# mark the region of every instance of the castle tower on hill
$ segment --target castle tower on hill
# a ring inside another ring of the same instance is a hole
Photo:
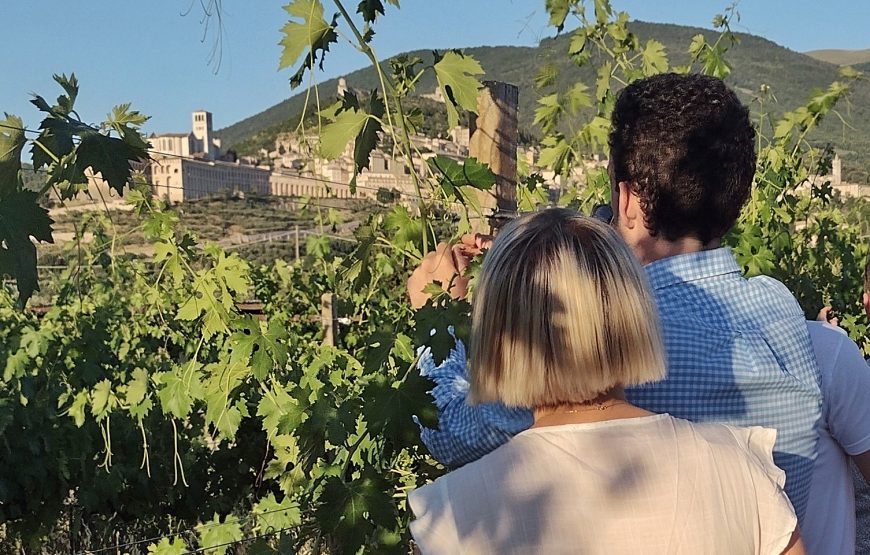
[[[197,110],[192,113],[192,132],[194,144],[192,150],[194,152],[203,154],[205,159],[212,160],[217,159],[220,154],[220,140],[214,138],[212,120],[212,114],[204,110]]]
[[[348,90],[346,79],[342,77],[338,79],[337,92],[337,96],[342,97]]]

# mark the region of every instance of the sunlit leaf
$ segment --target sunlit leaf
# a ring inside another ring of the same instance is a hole
[[[434,68],[439,85],[446,100],[449,127],[452,128],[458,125],[458,107],[474,113],[477,109],[477,97],[478,91],[482,86],[477,77],[479,75],[483,75],[484,71],[479,62],[473,58],[455,51],[448,51],[435,63]]]

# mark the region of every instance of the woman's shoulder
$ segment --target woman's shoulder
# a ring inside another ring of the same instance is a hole
[[[758,426],[744,427],[715,423],[693,423],[682,419],[674,418],[675,425],[685,429],[691,438],[698,442],[707,450],[718,465],[729,464],[745,469],[747,463],[750,468],[764,473],[781,486],[785,483],[785,473],[774,464],[773,451],[777,433],[775,429]]]

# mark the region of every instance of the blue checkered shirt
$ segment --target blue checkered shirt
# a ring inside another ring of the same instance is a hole
[[[785,489],[800,519],[804,513],[816,451],[818,425],[821,418],[821,395],[818,369],[803,312],[790,292],[779,281],[763,276],[745,279],[731,251],[724,248],[669,257],[649,264],[645,269],[659,309],[669,372],[664,381],[627,389],[627,399],[641,407],[698,422],[716,422],[740,426],[760,425],[778,430],[773,459],[787,474]],[[432,393],[439,411],[439,430],[421,427],[422,439],[436,459],[452,468],[476,460],[508,441],[513,435],[533,425],[531,411],[494,404],[470,406],[465,402],[469,386],[464,346],[458,340],[456,349],[439,365],[426,350],[420,358],[419,370],[436,383]]]

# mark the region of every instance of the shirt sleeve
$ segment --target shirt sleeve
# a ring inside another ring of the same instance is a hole
[[[455,347],[441,364],[436,365],[429,349],[421,351],[418,367],[422,376],[430,378],[436,385],[431,392],[438,410],[439,424],[438,429],[424,427],[416,420],[421,430],[421,439],[435,459],[449,467],[458,467],[481,458],[505,443],[516,434],[531,427],[534,421],[532,411],[521,408],[510,408],[500,403],[472,405],[468,403],[469,384],[467,370],[467,362],[464,344],[457,338]]]
[[[445,479],[439,479],[429,484],[410,492],[408,498],[409,505],[416,518],[410,523],[409,529],[422,555],[432,555],[440,553],[455,553],[460,551],[461,547],[446,490]]]
[[[823,413],[830,432],[847,454],[853,456],[870,451],[870,404],[867,400],[870,393],[870,370],[857,345],[846,336],[822,325],[811,325],[810,329],[820,369],[824,404]]]
[[[745,443],[751,463],[749,467],[752,486],[751,490],[755,493],[758,513],[760,553],[768,553],[774,555],[780,555],[788,545],[798,525],[794,509],[784,490],[786,478],[785,472],[776,466],[773,459],[773,449],[776,437],[776,430],[759,427],[752,427],[747,429],[740,429],[738,434],[745,438]]]

